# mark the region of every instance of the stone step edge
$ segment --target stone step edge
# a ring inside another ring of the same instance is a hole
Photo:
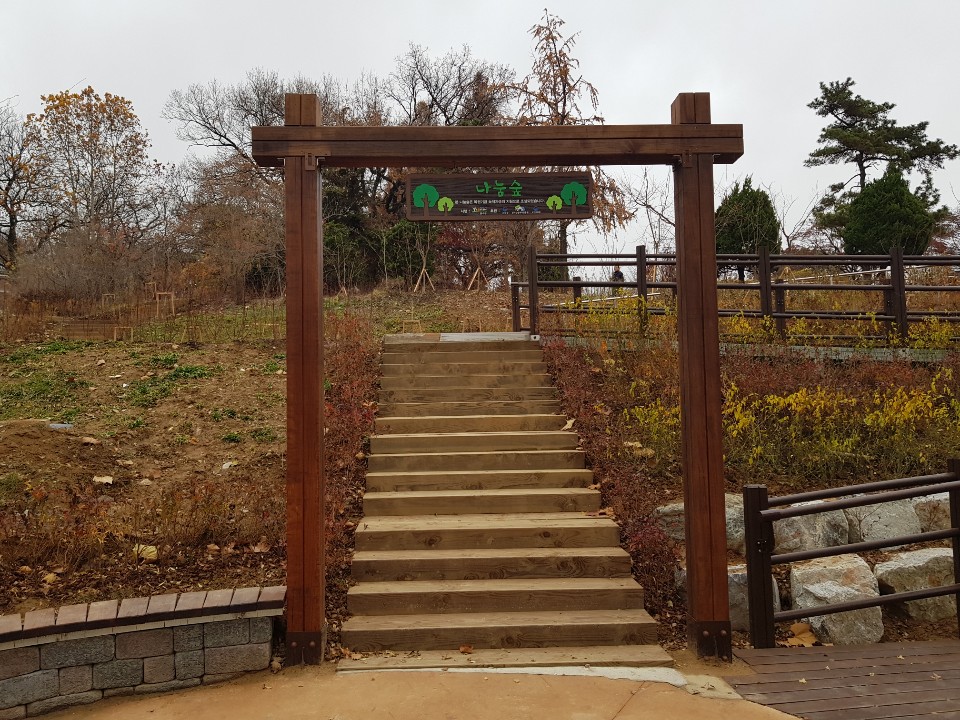
[[[163,594],[144,597],[95,601],[90,603],[32,610],[21,616],[19,613],[0,616],[0,650],[42,643],[51,637],[61,640],[120,632],[125,632],[241,617],[274,616],[283,615],[287,586],[270,586]]]
[[[464,668],[525,668],[548,667],[675,667],[674,658],[658,645],[623,645],[619,646],[590,646],[504,649],[474,649],[469,653],[441,650],[364,652],[340,660],[336,667],[337,672],[349,672],[381,670]]]

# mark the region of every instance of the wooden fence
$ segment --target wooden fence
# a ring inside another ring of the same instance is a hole
[[[954,595],[960,609],[960,460],[950,460],[946,473],[862,484],[769,498],[765,485],[748,485],[743,490],[749,612],[751,642],[755,648],[771,648],[775,646],[775,623],[945,595]],[[772,567],[800,561],[875,550],[888,547],[944,539],[952,539],[954,581],[951,585],[884,595],[804,609],[775,611],[771,579]],[[917,534],[786,553],[775,553],[773,522],[784,519],[941,493],[949,492],[951,527],[945,530],[929,531]],[[809,502],[830,499],[828,503]]]
[[[960,293],[960,256],[906,256],[897,247],[887,255],[772,255],[766,250],[756,254],[721,254],[717,256],[718,269],[752,274],[751,282],[729,282],[718,271],[718,289],[757,292],[759,301],[751,307],[720,307],[719,316],[767,319],[781,336],[786,336],[788,320],[867,321],[884,324],[889,334],[907,338],[911,324],[933,318],[949,322],[960,322],[960,311],[946,308],[931,309],[911,306],[910,299],[933,293]],[[538,254],[530,247],[526,263],[527,282],[511,282],[513,329],[539,335],[542,314],[574,315],[603,311],[601,306],[592,306],[593,300],[582,297],[584,289],[603,289],[617,294],[612,297],[618,302],[631,297],[637,299],[637,312],[644,315],[662,315],[669,312],[668,303],[653,302],[654,297],[667,290],[673,298],[676,293],[676,256],[671,254],[647,254],[645,246],[638,246],[633,255],[587,254]],[[878,293],[878,306],[838,310],[807,309],[796,302],[799,295],[811,291]],[[635,281],[587,280],[577,277],[567,280],[545,280],[544,276],[557,273],[557,268],[611,269],[615,266],[636,269]],[[909,281],[918,268],[950,268],[957,281],[953,284],[923,284]],[[573,302],[541,304],[539,298],[541,290],[572,290]],[[795,277],[798,270],[831,270],[836,271],[826,276]],[[865,337],[835,334],[835,340]],[[525,310],[528,322],[522,323]],[[523,303],[523,289],[528,297]]]

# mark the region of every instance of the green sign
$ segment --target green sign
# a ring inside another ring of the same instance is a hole
[[[582,219],[592,217],[591,176],[586,172],[572,173],[499,173],[430,175],[413,173],[406,178],[406,200],[407,218],[411,220],[456,221]]]

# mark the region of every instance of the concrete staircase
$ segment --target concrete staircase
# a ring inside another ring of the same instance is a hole
[[[474,665],[547,664],[670,665],[673,660],[656,645],[656,624],[643,608],[643,590],[631,577],[629,556],[619,545],[619,528],[611,519],[598,515],[601,501],[574,432],[567,431],[539,346],[522,333],[387,336],[382,361],[380,410],[371,444],[363,520],[357,530],[348,607],[353,616],[342,627],[342,643],[356,653],[384,651],[383,657],[417,657],[416,666],[447,666],[462,646],[470,646]],[[510,650],[522,649],[522,662]]]

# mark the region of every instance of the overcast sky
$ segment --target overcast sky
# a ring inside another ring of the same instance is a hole
[[[960,3],[953,0],[660,0],[552,0],[549,11],[565,20],[567,33],[579,32],[576,49],[583,75],[599,89],[601,112],[609,124],[668,123],[670,104],[678,92],[710,91],[714,123],[743,123],[746,153],[735,165],[718,167],[717,183],[723,187],[748,174],[794,203],[793,218],[828,184],[852,176],[853,168],[803,168],[824,122],[805,106],[819,94],[818,82],[854,78],[858,92],[871,100],[897,103],[892,115],[902,124],[929,121],[929,136],[960,144],[960,51],[958,47]],[[277,71],[282,77],[331,75],[353,81],[365,70],[384,77],[411,42],[426,46],[434,56],[467,43],[478,58],[511,65],[520,77],[530,71],[532,42],[528,31],[543,15],[545,0],[415,0],[405,3],[382,0],[301,0],[0,0],[3,39],[0,43],[0,102],[10,99],[22,114],[40,110],[40,95],[92,85],[98,93],[116,93],[130,99],[152,141],[154,157],[165,162],[179,162],[189,150],[160,112],[171,91],[214,79],[234,84],[255,66]],[[960,204],[960,161],[954,161],[936,179],[946,204]],[[625,236],[618,244],[631,248],[634,240]]]

